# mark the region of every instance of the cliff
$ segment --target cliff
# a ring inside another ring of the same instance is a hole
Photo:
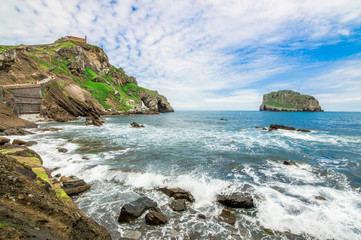
[[[271,111],[292,112],[321,112],[323,111],[317,100],[313,96],[300,94],[300,93],[290,90],[280,90],[282,91],[268,93],[263,96],[263,102],[260,107],[260,111]]]
[[[112,239],[105,228],[99,225],[80,211],[72,200],[61,187],[60,183],[56,179],[52,179],[43,166],[41,157],[33,151],[25,147],[7,144],[7,146],[0,146],[0,239]],[[8,140],[5,137],[0,140]],[[4,143],[4,141],[0,141],[0,145]]]
[[[101,123],[100,114],[119,114],[142,113],[150,114],[174,111],[165,97],[157,92],[139,86],[135,78],[127,75],[122,68],[117,68],[110,64],[107,56],[102,48],[85,43],[73,41],[63,38],[50,44],[36,45],[0,46],[0,85],[6,85],[5,98],[8,106],[17,112],[16,95],[13,91],[12,86],[31,84],[41,84],[42,100],[40,108],[40,113],[43,117],[60,121],[67,121],[82,116],[87,117],[97,123]]]

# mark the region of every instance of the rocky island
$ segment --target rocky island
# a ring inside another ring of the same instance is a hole
[[[304,95],[299,93],[292,90],[280,90],[282,91],[268,93],[263,96],[263,102],[260,107],[260,111],[268,111],[289,112],[321,112],[323,111],[317,99],[312,96],[308,95]]]

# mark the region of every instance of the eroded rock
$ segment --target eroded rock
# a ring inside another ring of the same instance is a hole
[[[170,202],[170,207],[175,211],[185,211],[187,208],[186,204],[185,199],[175,199]]]
[[[135,122],[132,122],[130,125],[135,128],[144,128],[144,125],[139,124]]]
[[[236,221],[236,217],[234,211],[232,211],[232,210],[228,208],[224,208],[218,218],[219,221],[227,223],[233,226],[234,226],[234,225]]]
[[[172,188],[162,187],[164,188],[160,188],[160,190],[170,197],[173,197],[175,199],[185,199],[191,202],[194,202],[195,200],[192,194],[189,192],[179,188]]]
[[[142,197],[137,199],[137,200],[130,203],[125,204],[121,209],[118,219],[119,222],[129,222],[136,219],[137,218],[146,210],[155,207],[157,207],[157,203],[147,197]]]
[[[146,214],[145,219],[147,224],[152,225],[159,225],[166,224],[168,221],[167,217],[161,212],[159,211],[150,211],[150,212]]]
[[[236,192],[229,195],[218,195],[217,197],[217,201],[222,204],[228,207],[237,208],[243,208],[247,209],[255,207],[252,195],[248,193],[238,192]]]

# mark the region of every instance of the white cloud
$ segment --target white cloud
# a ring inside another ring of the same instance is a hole
[[[246,90],[240,96],[236,91],[240,89],[254,89],[256,84],[281,73],[289,72],[298,67],[302,59],[284,55],[281,50],[286,49],[312,48],[330,42],[337,42],[340,36],[348,36],[361,24],[361,3],[357,0],[275,0],[193,1],[189,0],[179,1],[142,1],[120,0],[113,4],[108,1],[84,0],[50,0],[4,0],[0,12],[0,39],[3,44],[30,44],[51,42],[60,37],[67,35],[88,36],[90,43],[103,45],[113,65],[123,67],[130,75],[135,75],[142,86],[157,90],[165,95],[176,108],[212,108],[216,105],[208,105],[211,99],[223,99],[224,108],[229,108],[229,102],[239,101],[250,106],[255,106],[255,91]],[[259,85],[259,91],[262,92],[263,85]],[[219,103],[216,108],[223,108]],[[20,13],[16,11],[16,7],[20,9]]]

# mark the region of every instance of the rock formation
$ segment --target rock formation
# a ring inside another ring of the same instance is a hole
[[[317,100],[313,96],[307,95],[303,95],[297,92],[290,90],[283,90],[281,91],[268,93],[263,96],[263,102],[260,107],[260,111],[269,111],[290,112],[321,112],[323,111]]]
[[[92,45],[63,38],[51,44],[38,45],[0,46],[0,86],[5,84],[9,86],[23,85],[27,83],[41,85],[42,99],[40,110],[40,114],[49,120],[66,121],[75,119],[80,116],[87,117],[87,124],[102,125],[100,115],[107,114],[153,114],[174,111],[165,97],[157,92],[139,86],[135,78],[126,74],[122,68],[117,68],[110,64],[107,56],[102,48]],[[0,101],[6,101],[10,108],[15,110],[14,95],[9,88],[8,91],[0,91]],[[54,79],[46,83],[43,79]]]
[[[61,187],[60,183],[51,178],[43,167],[41,157],[33,151],[23,146],[8,145],[10,146],[0,146],[0,239],[112,239],[104,227],[102,227],[82,213]]]

